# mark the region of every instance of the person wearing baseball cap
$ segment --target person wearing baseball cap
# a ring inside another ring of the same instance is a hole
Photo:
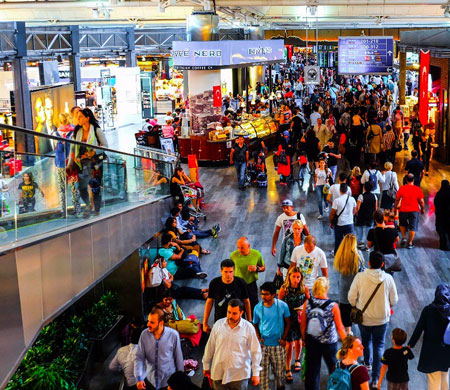
[[[305,235],[309,235],[310,233],[306,223],[305,217],[300,212],[294,211],[294,205],[291,199],[284,199],[281,203],[283,210],[283,214],[279,215],[275,223],[275,227],[272,240],[272,255],[275,256],[276,254],[276,247],[279,236],[281,230],[283,230],[283,238],[287,234],[291,232],[291,227],[293,222],[298,219],[302,221],[303,225],[303,230]]]

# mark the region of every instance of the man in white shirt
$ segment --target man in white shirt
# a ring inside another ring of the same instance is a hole
[[[369,164],[369,168],[365,170],[361,178],[361,184],[364,184],[366,182],[371,182],[373,186],[372,193],[376,195],[378,201],[380,197],[380,188],[385,182],[385,170],[381,171],[377,169],[378,165],[377,160],[372,160]]]
[[[212,379],[212,386],[214,390],[239,390],[247,388],[247,382],[251,375],[251,382],[256,387],[259,383],[259,377],[261,369],[260,363],[262,358],[261,347],[252,324],[246,320],[242,318],[244,311],[244,304],[238,299],[233,299],[228,302],[227,317],[219,320],[215,323],[213,327],[205,349],[202,361],[203,362],[204,376]]]
[[[291,199],[286,199],[282,201],[283,213],[278,216],[275,223],[275,227],[272,240],[272,255],[275,256],[276,254],[276,246],[279,236],[281,230],[282,232],[282,239],[291,231],[291,227],[294,221],[298,219],[302,221],[303,225],[303,231],[306,236],[310,234],[305,218],[300,212],[294,211],[293,207],[293,203]]]
[[[137,328],[133,328],[131,332],[130,343],[129,345],[119,348],[115,356],[112,360],[109,366],[109,369],[115,371],[123,371],[125,377],[126,383],[126,389],[131,388],[136,389],[137,380],[134,374],[134,367],[136,356],[136,352],[138,345],[139,340],[142,330]]]
[[[321,114],[319,113],[317,108],[315,107],[314,106],[314,111],[310,116],[310,124],[311,126],[315,126],[317,123],[317,121],[320,117],[321,119]]]
[[[348,194],[348,187],[346,183],[340,183],[340,196],[333,201],[332,208],[330,215],[330,227],[334,229],[335,237],[335,241],[334,254],[336,252],[345,235],[354,232],[353,217],[356,213],[356,201],[352,196]],[[335,226],[333,220],[336,214],[338,218]]]
[[[384,350],[385,338],[391,315],[391,307],[395,305],[398,301],[398,296],[396,286],[393,277],[382,270],[384,259],[382,252],[373,251],[370,255],[369,262],[369,269],[366,269],[355,276],[348,293],[348,299],[350,304],[358,309],[363,310],[378,285],[380,285],[373,298],[364,312],[362,324],[358,325],[360,331],[362,343],[364,347],[364,363],[366,366],[372,366],[371,381],[374,385],[378,382],[381,366],[381,357]]]
[[[329,192],[327,198],[327,202],[332,206],[335,199],[336,199],[341,196],[340,191],[340,185],[341,183],[345,183],[347,179],[347,176],[345,172],[341,172],[338,179],[338,183],[334,184],[330,187]],[[348,187],[348,189],[347,194],[352,195],[350,187]],[[329,209],[325,209],[326,213]]]
[[[311,292],[315,281],[319,275],[319,267],[323,276],[328,278],[328,270],[326,256],[323,250],[322,250],[316,246],[316,240],[314,236],[308,235],[310,236],[305,237],[304,244],[295,248],[292,253],[290,269],[296,266],[302,270],[305,285]]]

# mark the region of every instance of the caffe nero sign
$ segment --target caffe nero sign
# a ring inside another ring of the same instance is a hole
[[[282,62],[284,61],[284,40],[264,40],[242,41],[225,41],[192,41],[188,42],[174,41],[172,46],[173,66],[177,69],[188,69],[205,70],[258,65]]]

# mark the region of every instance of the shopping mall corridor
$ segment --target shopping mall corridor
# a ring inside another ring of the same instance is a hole
[[[201,225],[208,227],[216,223],[220,224],[222,230],[217,239],[210,238],[201,240],[201,244],[213,253],[201,257],[202,268],[209,274],[206,280],[188,280],[183,283],[195,287],[206,288],[211,279],[220,275],[219,266],[221,260],[228,258],[231,252],[236,249],[236,240],[243,235],[248,237],[251,247],[260,250],[266,263],[266,271],[260,274],[260,283],[272,280],[276,270],[276,260],[271,253],[271,240],[275,219],[282,211],[280,204],[283,199],[289,198],[294,201],[294,209],[300,211],[305,215],[310,231],[317,238],[318,246],[326,252],[331,283],[330,295],[331,299],[337,299],[337,282],[336,273],[333,269],[333,259],[329,255],[334,243],[334,237],[326,219],[318,220],[316,195],[312,190],[312,182],[307,179],[302,187],[298,182],[284,188],[279,186],[271,156],[268,161],[269,188],[249,188],[244,192],[238,191],[234,167],[218,168],[200,168],[200,179],[206,190],[206,203],[204,210],[207,215],[207,222]],[[433,197],[440,186],[440,180],[450,177],[450,168],[435,162],[429,176],[424,178],[422,187],[426,197],[426,213],[421,218],[414,249],[399,248],[399,252],[405,269],[395,276],[400,302],[393,308],[394,312],[388,333],[397,326],[405,329],[410,337],[423,307],[433,301],[436,284],[450,281],[450,253],[438,250],[438,237],[434,229]],[[416,371],[420,345],[413,349],[416,357],[410,364],[411,390],[421,390],[426,388],[426,377]],[[193,300],[180,300],[179,304],[187,315],[194,314],[202,320],[203,314],[204,302]],[[92,382],[92,389],[106,389],[111,377],[107,369]],[[409,153],[400,151],[397,156],[396,170],[401,181],[404,173],[403,169]],[[303,389],[299,374],[294,374],[294,382],[286,388]],[[200,385],[202,375],[201,370],[198,370],[193,381]],[[322,363],[322,388],[325,388],[326,370]],[[196,356],[201,361],[202,351],[197,351]],[[368,252],[364,252],[364,256],[368,261]],[[386,340],[386,345],[390,347],[390,341]],[[353,331],[358,332],[355,326]]]

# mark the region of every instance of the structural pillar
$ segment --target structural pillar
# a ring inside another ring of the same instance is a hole
[[[127,49],[125,63],[126,67],[135,67],[137,66],[137,62],[135,48],[135,32],[134,27],[128,27],[127,29],[126,27],[127,35],[127,44],[128,48]]]
[[[249,78],[248,83],[253,90],[256,86],[257,82],[264,83],[264,75],[265,71],[264,66],[255,66],[249,67]],[[259,26],[251,26],[249,29],[248,40],[264,40],[265,38],[264,29]]]
[[[77,25],[70,26],[71,36],[71,40],[72,52],[69,59],[71,71],[71,81],[73,82],[75,91],[81,91],[81,63],[80,61],[79,26]]]
[[[220,70],[188,70],[189,106],[191,121],[191,130],[193,134],[198,133],[205,129],[208,123],[219,121],[222,113],[221,107],[214,107],[213,90],[213,86],[221,86],[221,74]],[[217,39],[219,18],[214,12],[195,12],[187,17],[187,41],[212,41]]]
[[[399,78],[399,101],[400,105],[404,105],[405,103],[406,87],[406,52],[399,51],[399,63],[400,67]]]

